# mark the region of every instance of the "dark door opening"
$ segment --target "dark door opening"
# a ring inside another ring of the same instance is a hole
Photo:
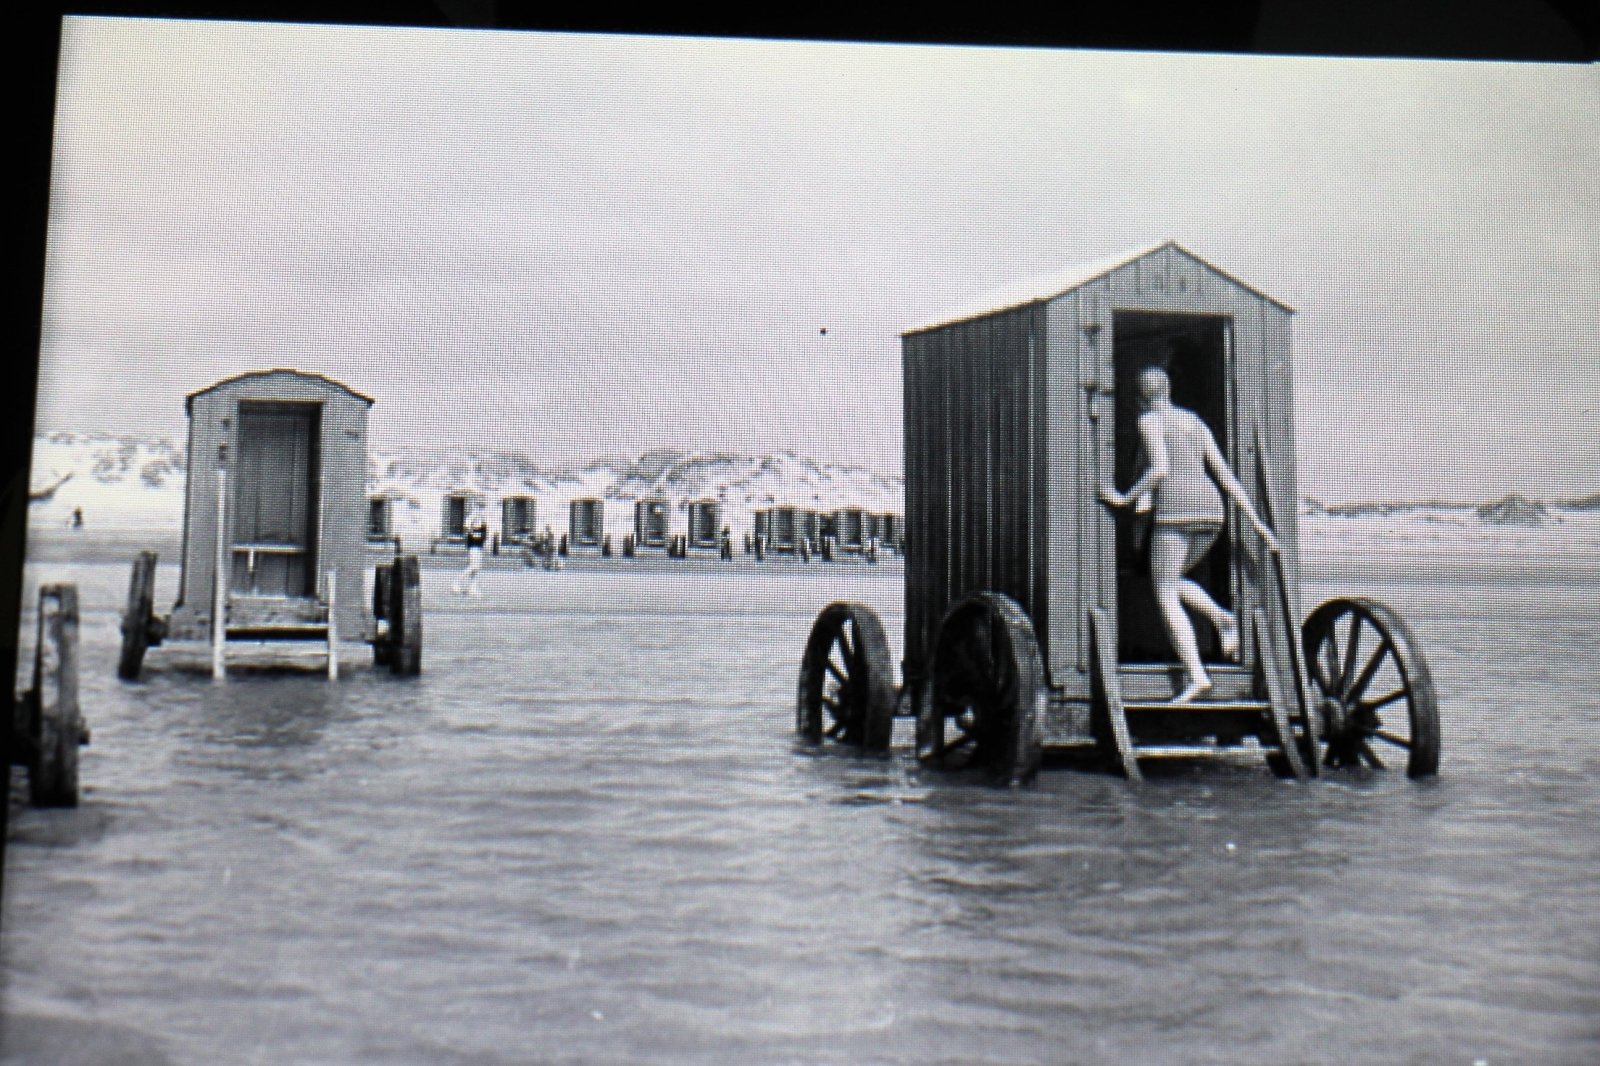
[[[320,406],[316,404],[242,401],[238,410],[238,457],[234,466],[231,591],[241,594],[277,597],[312,597],[316,594],[318,520],[320,505]]]
[[[1209,427],[1224,455],[1232,462],[1229,391],[1231,322],[1226,316],[1118,310],[1113,319],[1113,356],[1115,368],[1115,465],[1117,486],[1126,490],[1141,474],[1145,463],[1137,423],[1139,411],[1137,377],[1146,366],[1160,366],[1171,377],[1173,405],[1194,411]],[[1119,655],[1122,662],[1171,662],[1176,658],[1160,616],[1149,578],[1148,548],[1150,525],[1148,518],[1122,511],[1116,525]],[[1189,575],[1226,609],[1234,607],[1231,530],[1225,528],[1207,558]],[[1202,619],[1194,625],[1202,656],[1214,660],[1218,653],[1216,635]]]

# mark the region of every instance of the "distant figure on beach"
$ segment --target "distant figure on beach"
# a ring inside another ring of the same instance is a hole
[[[84,521],[83,508],[80,506],[73,509],[71,520],[71,528],[76,530],[84,528]]]
[[[464,534],[467,551],[467,564],[465,570],[455,586],[456,593],[480,598],[482,594],[478,582],[478,575],[482,569],[484,548],[488,538],[488,530],[481,508],[475,508],[469,518],[464,530]]]
[[[1222,529],[1226,513],[1218,485],[1238,507],[1268,546],[1277,551],[1278,541],[1257,514],[1204,422],[1195,413],[1172,405],[1170,379],[1163,369],[1152,366],[1141,371],[1138,380],[1140,411],[1138,426],[1148,464],[1140,478],[1125,494],[1108,485],[1099,493],[1103,503],[1122,509],[1153,493],[1154,523],[1150,546],[1151,579],[1168,635],[1186,671],[1187,683],[1175,702],[1190,703],[1213,688],[1200,657],[1194,628],[1185,607],[1205,617],[1217,630],[1225,659],[1236,659],[1240,635],[1236,618],[1187,575],[1206,556]]]

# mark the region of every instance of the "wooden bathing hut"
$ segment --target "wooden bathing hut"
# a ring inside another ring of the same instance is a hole
[[[211,623],[213,578],[219,559],[224,567],[229,636],[240,636],[256,622],[264,633],[276,622],[292,626],[300,613],[315,614],[318,597],[334,598],[338,633],[360,640],[373,626],[364,599],[365,540],[371,516],[365,491],[367,471],[367,418],[373,400],[323,376],[281,369],[240,374],[188,395],[185,404],[190,423],[180,590],[167,632],[174,639],[205,639]]]
[[[818,532],[817,514],[811,510],[795,506],[776,506],[756,512],[756,525],[757,537],[762,539],[765,551],[778,554],[809,554]]]
[[[837,549],[844,552],[858,554],[864,552],[872,538],[873,525],[869,514],[860,508],[842,508],[834,511],[832,517],[832,533]]]
[[[441,514],[439,532],[430,542],[430,552],[437,552],[440,547],[466,550],[466,530],[470,517],[476,512],[482,511],[486,505],[486,498],[484,494],[475,490],[461,489],[446,493],[441,500]]]
[[[1418,777],[1437,772],[1439,749],[1437,707],[1420,648],[1393,612],[1366,598],[1329,600],[1301,623],[1290,308],[1170,241],[1016,288],[910,330],[902,336],[906,478],[905,691],[917,717],[918,756],[930,763],[978,761],[1011,783],[1031,777],[1045,747],[1099,756],[1136,779],[1140,760],[1261,752],[1279,774],[1313,775],[1320,764],[1381,766],[1378,747]],[[1222,534],[1192,577],[1238,619],[1238,647],[1225,654],[1205,621],[1195,626],[1213,689],[1188,702],[1174,699],[1186,682],[1156,607],[1138,519],[1099,500],[1102,487],[1128,488],[1142,468],[1136,388],[1141,371],[1153,365],[1167,370],[1175,403],[1203,420],[1279,546],[1260,537],[1230,504]],[[818,616],[801,670],[800,732],[820,740],[822,707],[836,719],[826,734],[885,745],[894,702],[880,622],[861,604],[835,604]],[[842,640],[855,652],[844,698],[827,703],[829,650]]]
[[[537,535],[537,505],[534,497],[519,495],[514,495],[501,498],[501,524],[496,546],[528,548]]]
[[[636,500],[634,508],[634,546],[636,550],[665,551],[669,547],[671,508],[667,500],[658,496]]]
[[[904,531],[904,519],[899,513],[886,512],[874,515],[877,533],[876,537],[883,545],[898,552],[903,547]]]
[[[366,538],[369,545],[389,547],[397,545],[398,539],[394,529],[393,498],[380,494],[368,497],[368,513],[366,531]]]
[[[569,551],[575,553],[596,553],[601,551],[604,539],[604,501],[598,498],[586,497],[572,500],[569,507]]]
[[[690,551],[703,552],[718,552],[722,546],[722,505],[718,500],[708,498],[691,502],[688,507],[687,534],[687,547]]]
[[[337,677],[340,641],[371,642],[377,661],[404,675],[419,673],[421,644],[420,580],[416,556],[399,557],[377,568],[369,601],[363,572],[374,511],[366,492],[368,411],[374,400],[320,375],[277,368],[236,375],[189,395],[184,402],[190,421],[179,590],[172,613],[160,618],[152,610],[157,554],[146,550],[136,558],[122,630],[118,675],[127,681],[138,678],[147,648],[167,642],[209,642],[213,676],[224,676],[228,642],[325,642],[329,677]]]

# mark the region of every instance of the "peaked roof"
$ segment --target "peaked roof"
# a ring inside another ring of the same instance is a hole
[[[320,374],[306,372],[290,368],[275,368],[264,370],[248,371],[222,379],[206,387],[188,394],[185,398],[185,412],[191,411],[194,399],[209,392],[240,381],[276,375],[288,375],[298,378],[316,381],[339,389],[371,406],[376,402],[373,398],[357,392],[344,384]]]
[[[1172,240],[1165,240],[1011,284],[968,301],[942,314],[904,330],[902,335],[908,335],[1057,298],[1130,264],[1168,248],[1172,248],[1230,282],[1288,311],[1293,311],[1292,307],[1231,275]]]

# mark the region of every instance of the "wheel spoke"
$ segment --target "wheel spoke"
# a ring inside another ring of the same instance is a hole
[[[1312,679],[1322,693],[1330,693],[1334,690],[1325,672],[1324,653],[1330,646],[1328,642],[1324,641],[1316,646],[1314,654],[1308,657],[1308,665]]]
[[[838,739],[846,728],[846,722],[842,719],[838,719],[835,724],[826,731],[824,735],[826,739]]]
[[[1375,700],[1360,701],[1359,706],[1362,711],[1374,712],[1400,699],[1408,697],[1409,693],[1407,689],[1401,688]]]
[[[1381,667],[1385,658],[1392,652],[1393,647],[1388,640],[1384,639],[1363,668],[1360,674],[1342,693],[1346,701],[1358,701]]]
[[[835,677],[841,686],[849,684],[849,678],[834,661],[831,656],[824,663],[825,669]]]
[[[1369,764],[1372,768],[1381,770],[1385,768],[1384,764],[1364,739],[1357,743],[1357,749],[1360,754]]]
[[[1339,661],[1338,647],[1335,634],[1331,628],[1319,650],[1325,660],[1323,674],[1326,685],[1324,692],[1330,695],[1337,694],[1340,686]]]
[[[1354,675],[1355,663],[1359,653],[1364,617],[1359,614],[1352,614],[1351,622],[1342,666],[1337,674],[1337,683],[1342,694],[1348,694],[1349,690],[1348,681]]]
[[[1412,744],[1410,740],[1398,734],[1388,731],[1374,728],[1366,731],[1369,736],[1375,737],[1395,746],[1407,750],[1412,750]]]
[[[837,641],[843,651],[845,661],[853,664],[857,655],[848,635],[848,629],[847,625],[841,625],[837,634]]]

